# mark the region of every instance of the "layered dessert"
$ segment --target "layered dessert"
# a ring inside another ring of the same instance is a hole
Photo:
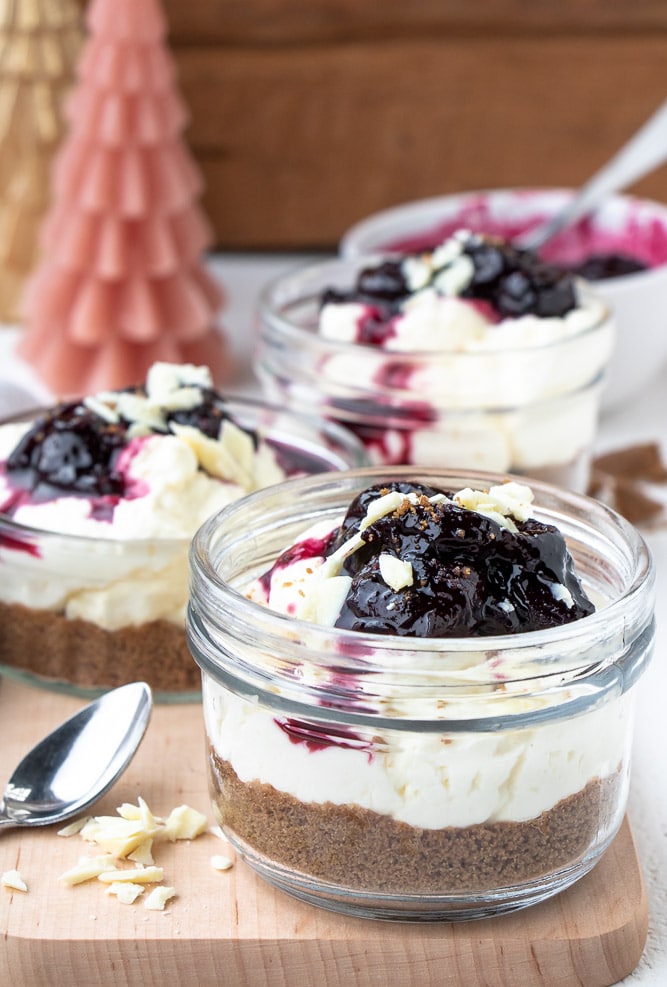
[[[595,433],[601,387],[613,344],[613,331],[604,305],[581,281],[501,239],[460,229],[433,249],[360,262],[330,285],[324,284],[311,313],[297,303],[277,305],[278,317],[265,319],[264,350],[259,359],[260,376],[290,401],[318,403],[321,411],[350,426],[365,443],[373,462],[384,465],[412,464],[528,474],[574,487],[584,488],[588,452]],[[317,335],[317,341],[303,337],[304,354],[296,353],[290,370],[276,349],[282,320]]]
[[[551,658],[537,646],[542,634],[584,620],[595,612],[559,528],[534,516],[531,489],[514,481],[482,489],[441,490],[421,482],[401,481],[371,485],[356,496],[342,517],[318,520],[245,587],[245,598],[293,621],[293,641],[307,641],[309,627],[339,631],[342,637],[313,636],[312,656],[269,686],[267,700],[205,677],[204,700],[215,811],[228,834],[253,862],[272,861],[271,880],[290,871],[298,887],[349,888],[370,896],[473,896],[536,885],[580,867],[588,852],[615,831],[625,794],[631,707],[625,694],[605,703],[573,703],[558,647]],[[523,638],[536,644],[529,660],[509,646]],[[311,696],[310,712],[289,711],[295,696]],[[346,715],[340,714],[342,689],[348,698]]]
[[[144,678],[157,692],[184,693],[199,689],[199,672],[185,645],[184,618],[187,595],[187,549],[192,535],[207,517],[241,495],[286,477],[280,450],[263,435],[236,422],[227,402],[214,390],[207,367],[158,363],[150,369],[144,387],[108,392],[57,405],[28,421],[9,421],[0,426],[0,651],[5,668],[83,689],[112,686]]]

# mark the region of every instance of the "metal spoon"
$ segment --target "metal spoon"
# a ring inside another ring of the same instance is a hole
[[[516,237],[514,243],[522,249],[538,250],[557,233],[593,210],[608,196],[623,189],[663,163],[667,158],[667,100],[652,115],[624,146],[592,177],[584,184],[567,205],[544,223]]]
[[[18,765],[6,787],[0,806],[0,828],[20,826],[40,826],[63,821],[81,812],[103,795],[126,768],[142,740],[149,720],[152,704],[151,689],[143,681],[122,686],[105,694],[76,713],[34,747]]]

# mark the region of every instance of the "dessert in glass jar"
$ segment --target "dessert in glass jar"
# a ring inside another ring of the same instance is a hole
[[[540,256],[561,268],[571,270],[592,282],[613,313],[617,339],[608,369],[608,382],[602,395],[602,410],[620,407],[654,379],[667,360],[667,334],[663,331],[662,304],[667,288],[667,206],[663,203],[629,195],[610,195],[592,212],[558,233],[539,250]],[[566,207],[576,192],[565,188],[499,188],[472,191],[408,201],[365,217],[344,233],[340,246],[341,256],[348,258],[391,251],[427,251],[462,227],[512,240],[537,227]]]
[[[613,325],[606,307],[586,283],[501,240],[460,230],[430,252],[330,261],[281,277],[266,289],[261,300],[261,328],[255,368],[268,394],[295,408],[308,408],[349,427],[363,441],[373,462],[385,465],[406,464],[520,473],[584,491],[605,373],[613,346]]]
[[[654,635],[652,562],[643,540],[627,522],[596,501],[544,484],[526,485],[494,475],[401,468],[364,470],[300,479],[251,495],[207,521],[192,542],[188,640],[202,672],[210,783],[215,814],[240,855],[269,882],[311,903],[368,917],[414,919],[485,917],[538,902],[575,882],[593,867],[618,831],[626,806],[636,687],[650,657]]]
[[[96,394],[0,425],[0,650],[3,674],[87,696],[138,678],[149,682],[158,700],[173,701],[198,697],[201,678],[186,645],[184,623],[187,594],[187,549],[193,533],[208,516],[241,495],[302,472],[344,468],[364,462],[363,451],[354,438],[329,423],[289,414],[260,402],[224,398],[213,389],[208,368],[160,363],[151,367],[144,387]]]

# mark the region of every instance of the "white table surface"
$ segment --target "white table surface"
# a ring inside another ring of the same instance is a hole
[[[667,663],[663,654],[667,648],[667,528],[663,531],[644,534],[654,556],[657,573],[657,633],[654,659],[641,685],[636,726],[629,813],[647,888],[649,903],[649,931],[646,947],[636,970],[621,982],[636,987],[667,987]],[[227,300],[222,319],[238,367],[229,392],[250,394],[258,392],[250,364],[257,291],[276,275],[314,259],[306,254],[267,255],[232,254],[213,257],[210,265],[225,287]],[[647,440],[659,440],[667,457],[667,366],[658,369],[652,382],[631,402],[604,415],[600,424],[596,450],[603,451]],[[29,369],[14,356],[13,349],[20,329],[0,327],[0,415],[32,406],[50,397]]]

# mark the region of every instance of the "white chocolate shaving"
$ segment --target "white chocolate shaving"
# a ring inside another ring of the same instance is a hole
[[[167,901],[176,896],[176,891],[174,887],[160,886],[152,890],[144,902],[145,909],[154,910],[164,910]]]
[[[474,511],[495,521],[502,526],[513,532],[517,531],[514,521],[526,521],[532,514],[533,491],[524,485],[512,481],[505,484],[490,487],[488,491],[465,488],[454,494],[454,500],[459,506]]]
[[[379,557],[379,563],[380,573],[385,583],[396,592],[412,585],[414,581],[412,564],[408,561],[404,561],[388,553],[382,553]]]
[[[224,855],[215,855],[211,857],[210,863],[214,870],[221,871],[225,871],[231,869],[234,863],[231,857]]]
[[[104,872],[108,872],[114,870],[116,862],[116,858],[108,854],[91,857],[81,857],[77,865],[60,875],[59,879],[69,886],[73,886],[97,878]]]
[[[466,254],[462,254],[439,272],[434,279],[434,286],[440,293],[450,296],[459,296],[470,284],[474,275],[475,269],[472,259]]]
[[[0,884],[10,890],[16,890],[24,893],[28,891],[27,885],[17,869],[13,869],[3,873],[0,879]]]
[[[97,878],[104,883],[122,882],[126,882],[142,884],[155,883],[162,880],[164,876],[163,868],[158,866],[152,865],[153,866],[140,867],[129,869],[124,869],[120,868],[102,871]]]
[[[125,904],[133,904],[136,899],[145,892],[145,887],[139,884],[128,882],[113,882],[106,890],[105,894],[115,894],[119,901]]]
[[[170,841],[181,840],[191,840],[202,834],[206,830],[207,824],[206,816],[186,805],[181,805],[171,811],[165,823],[164,834]]]
[[[63,837],[69,837],[78,834],[88,822],[91,817],[82,817],[73,821],[64,827],[57,831],[57,835]]]

